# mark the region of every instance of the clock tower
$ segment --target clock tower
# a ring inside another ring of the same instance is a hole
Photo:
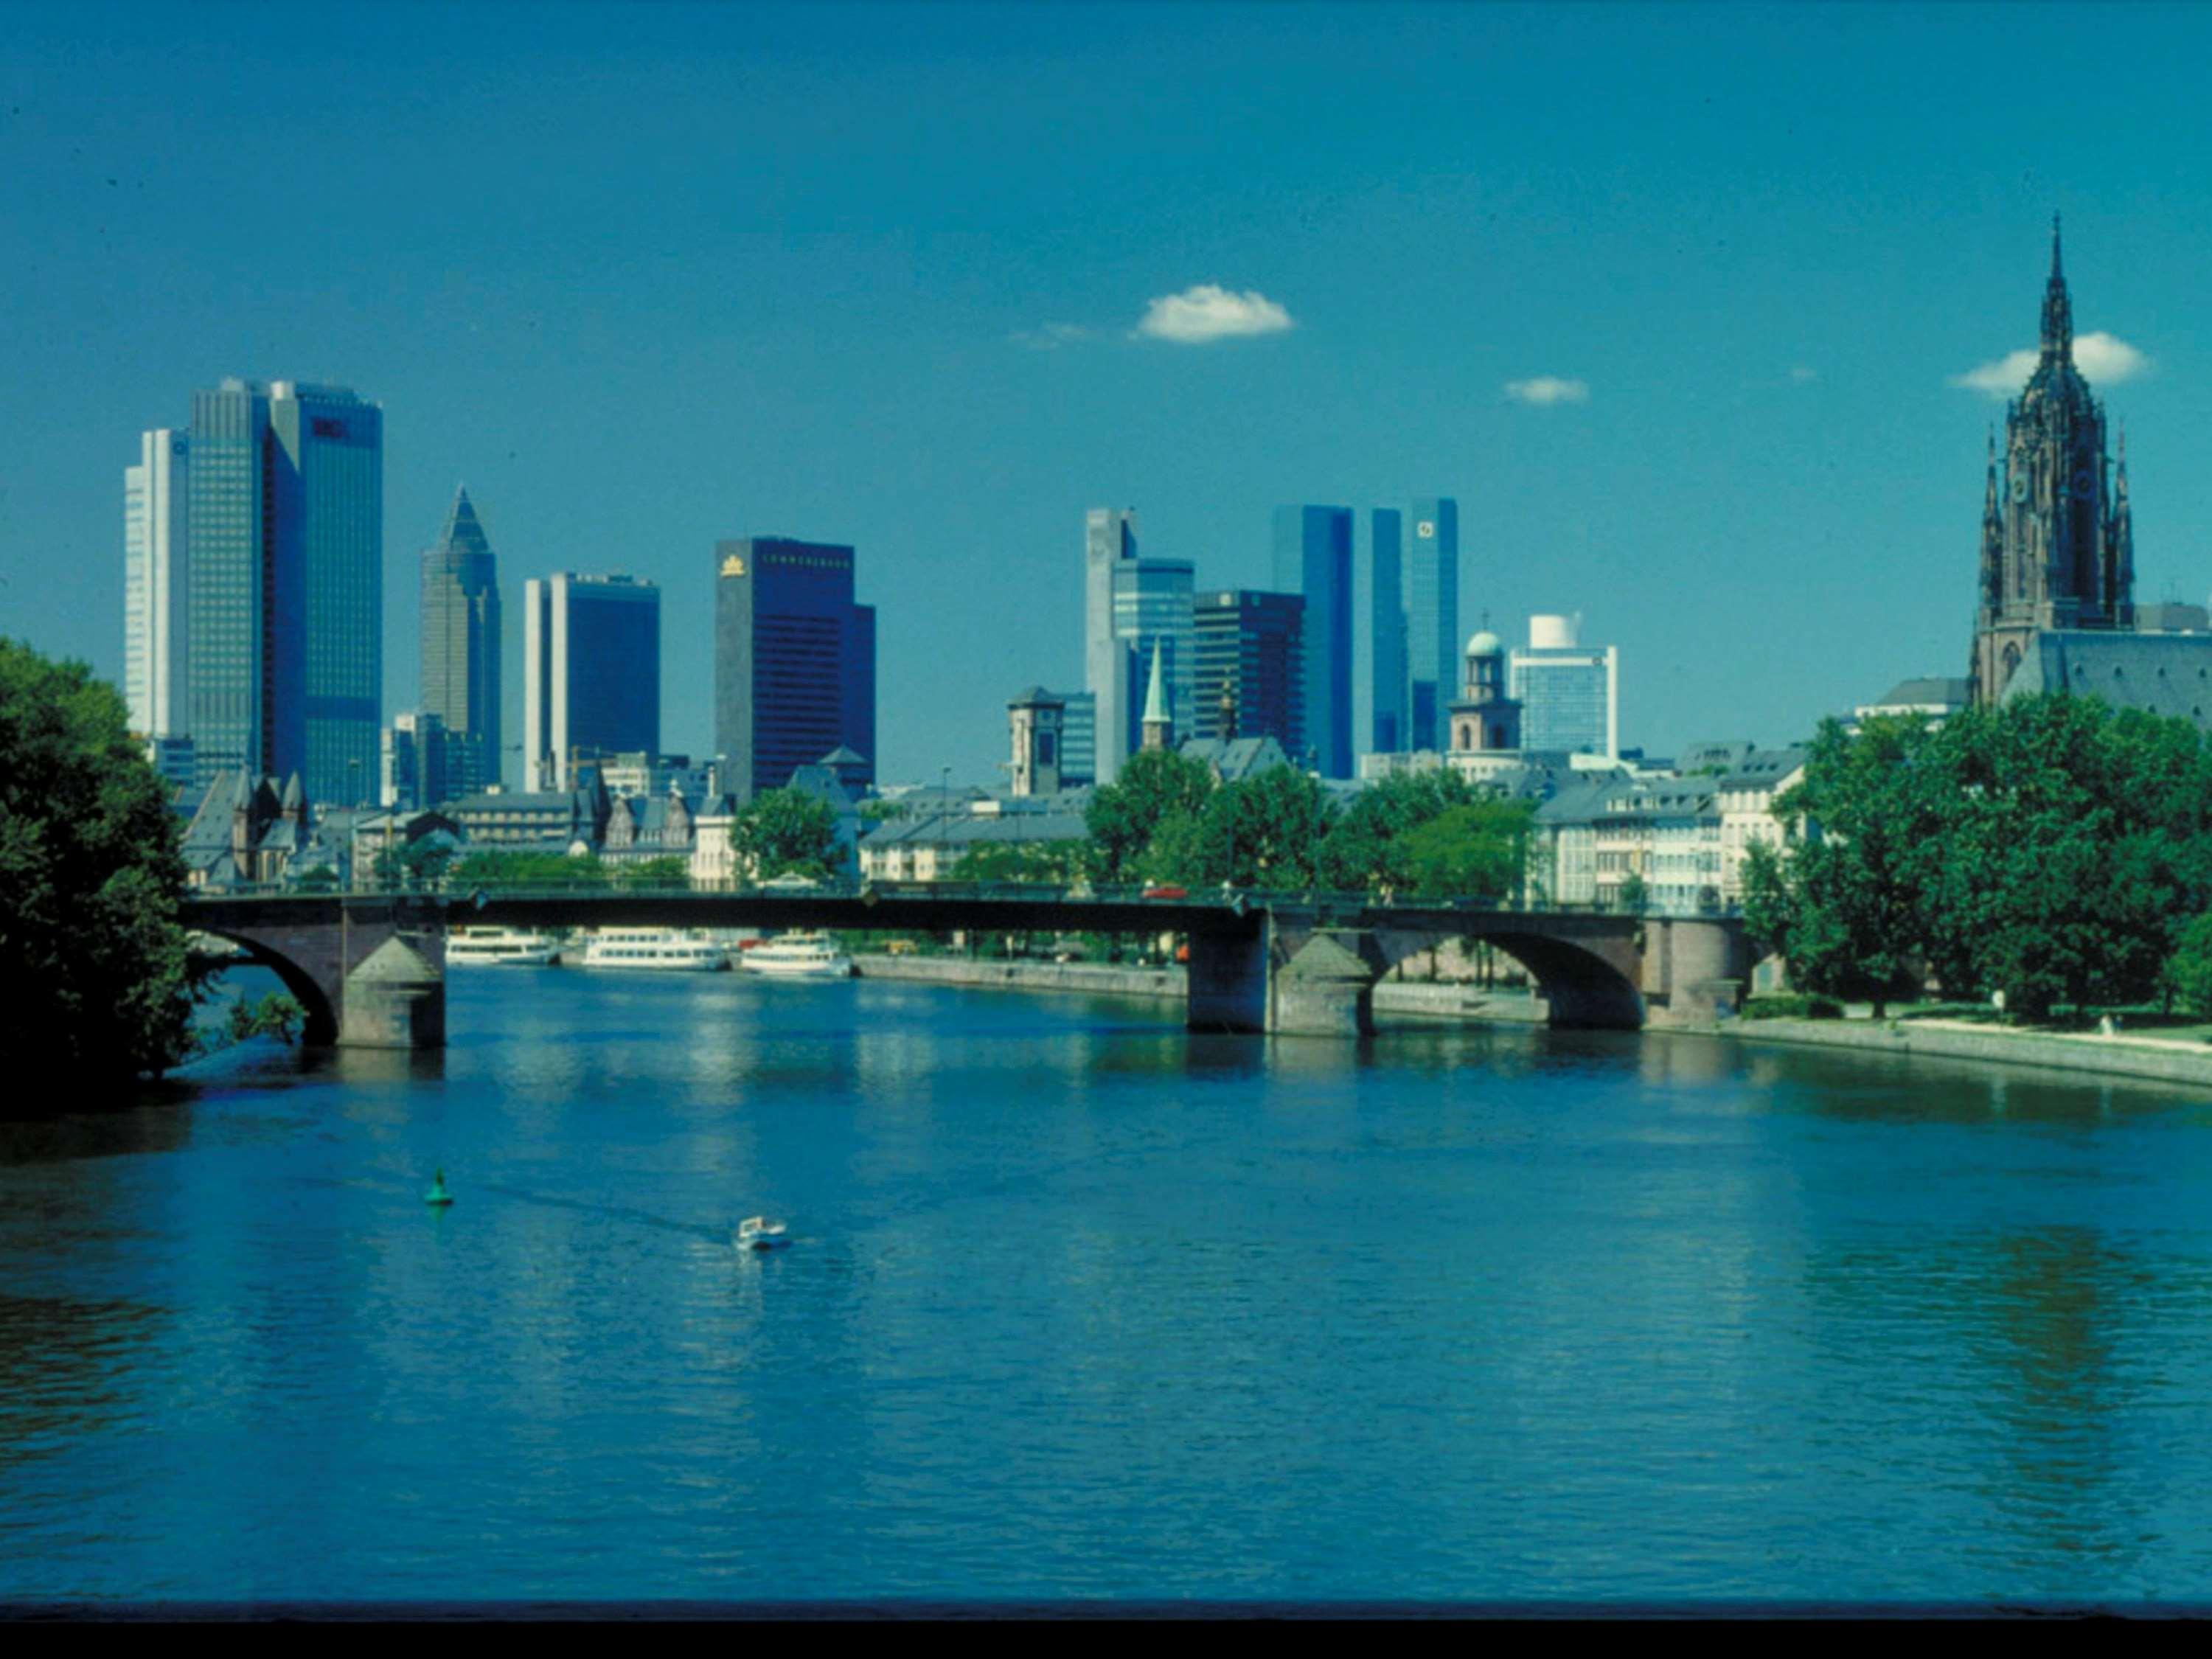
[[[2057,220],[2054,217],[2051,267],[2044,299],[2039,362],[2021,397],[2008,406],[2003,454],[1999,457],[1993,433],[1987,466],[1976,626],[1970,672],[1975,703],[1994,703],[2040,632],[2079,630],[2131,631],[2135,625],[2132,599],[2132,537],[2124,448],[2116,471],[2108,461],[2104,411],[2073,363],[2070,302],[2062,270]]]

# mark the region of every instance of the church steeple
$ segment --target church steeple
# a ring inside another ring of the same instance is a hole
[[[1162,656],[1163,642],[1156,641],[1152,657],[1147,696],[1141,720],[1141,748],[1146,750],[1172,747],[1172,720],[1167,708],[1164,682]]]
[[[2043,302],[2039,361],[2016,401],[2008,405],[2002,465],[1993,454],[1986,465],[1978,617],[1970,671],[1977,702],[1997,702],[2016,667],[2045,634],[2133,629],[2131,534],[2124,462],[2116,477],[2107,460],[2105,412],[2072,360],[2073,321],[2063,268],[2060,221],[2054,214],[2050,269]]]
[[[2072,329],[2070,302],[2063,270],[2059,215],[2053,213],[2051,266],[2043,305],[2041,328],[2041,356],[2044,361],[2071,362]]]

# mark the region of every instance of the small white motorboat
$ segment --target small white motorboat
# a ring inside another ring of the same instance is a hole
[[[756,1217],[744,1219],[739,1223],[733,1237],[736,1247],[741,1250],[767,1251],[787,1247],[790,1243],[786,1224],[781,1221]]]

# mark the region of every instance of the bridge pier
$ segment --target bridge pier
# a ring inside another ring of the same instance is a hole
[[[1748,942],[1741,927],[1715,920],[1671,918],[1647,920],[1643,955],[1643,989],[1650,1024],[1668,1028],[1705,1027],[1739,1010],[1752,968]]]
[[[276,899],[240,901],[230,915],[220,901],[202,901],[192,923],[241,945],[249,961],[274,971],[304,1012],[303,1042],[307,1046],[434,1049],[445,1045],[444,917],[441,902],[397,896],[319,898],[288,896]]]

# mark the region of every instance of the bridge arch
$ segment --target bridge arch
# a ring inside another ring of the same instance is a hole
[[[331,988],[325,986],[309,968],[249,933],[201,926],[196,931],[234,945],[243,951],[245,962],[272,970],[303,1012],[301,1042],[307,1046],[326,1047],[337,1044],[340,1033],[338,1006]]]
[[[1547,1006],[1547,1023],[1556,1028],[1636,1030],[1646,1024],[1647,1006],[1638,983],[1638,962],[1632,943],[1599,938],[1587,943],[1516,926],[1509,916],[1496,924],[1474,927],[1463,933],[1377,931],[1386,971],[1417,953],[1457,940],[1474,940],[1492,945],[1525,968]]]

